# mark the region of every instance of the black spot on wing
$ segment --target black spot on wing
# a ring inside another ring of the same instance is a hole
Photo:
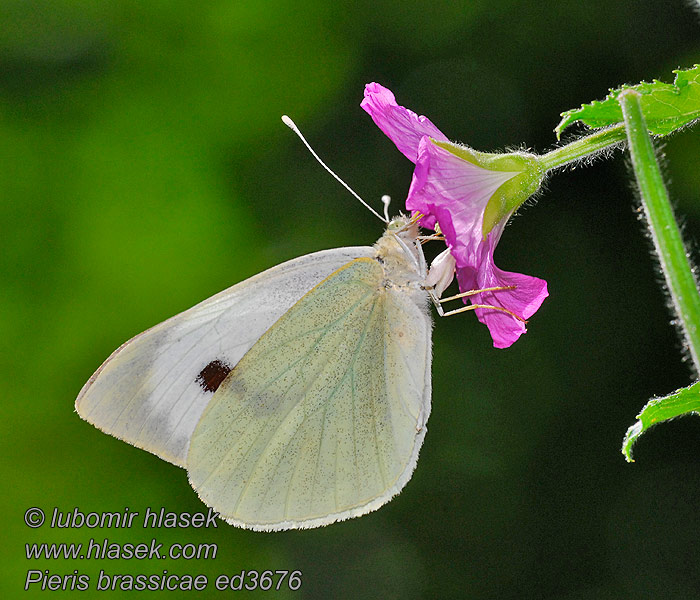
[[[233,368],[222,360],[216,359],[205,366],[197,376],[195,380],[205,392],[215,392]]]

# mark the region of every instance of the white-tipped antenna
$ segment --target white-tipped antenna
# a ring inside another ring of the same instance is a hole
[[[344,187],[358,200],[372,213],[383,222],[388,223],[389,219],[383,217],[368,204],[336,174],[324,163],[312,148],[300,131],[290,117],[283,115],[282,120],[301,140],[316,160]]]
[[[382,201],[384,206],[384,215],[387,223],[391,220],[390,219],[388,212],[389,207],[391,200],[390,196],[388,195],[383,195],[381,198]]]

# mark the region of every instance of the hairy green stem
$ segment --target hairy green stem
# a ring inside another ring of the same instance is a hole
[[[700,296],[692,269],[669,199],[642,112],[639,93],[633,90],[626,90],[620,94],[619,101],[622,109],[630,153],[642,203],[655,247],[675,310],[685,337],[685,341],[695,366],[696,372],[700,372]]]
[[[625,141],[627,139],[624,125],[617,125],[612,127],[602,130],[572,142],[543,155],[537,158],[546,171],[565,165]]]

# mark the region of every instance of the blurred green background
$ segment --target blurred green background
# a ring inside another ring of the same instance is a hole
[[[697,4],[684,0],[555,1],[487,0],[411,2],[381,0],[335,3],[319,0],[242,2],[1,0],[0,5],[0,322],[4,506],[0,585],[3,597],[19,597],[28,568],[91,575],[91,598],[97,573],[205,573],[212,597],[215,575],[250,569],[301,569],[302,588],[275,597],[326,598],[692,598],[700,587],[697,551],[700,538],[700,419],[688,418],[658,427],[639,441],[633,466],[625,463],[619,449],[626,429],[649,397],[669,392],[691,381],[636,205],[623,155],[553,176],[536,205],[526,208],[505,232],[496,257],[499,267],[546,278],[551,294],[521,340],[507,351],[493,349],[486,329],[470,314],[435,323],[433,411],[417,471],[401,495],[371,515],[316,530],[261,534],[221,525],[216,529],[28,529],[22,520],[26,508],[94,511],[205,510],[180,469],[98,431],[74,414],[73,399],[93,371],[122,341],[238,281],[296,255],[336,246],[372,244],[382,226],[318,166],[279,118],[285,112],[294,118],[322,157],[376,207],[382,194],[390,194],[398,211],[409,186],[412,166],[359,108],[365,82],[378,81],[394,91],[400,103],[430,117],[449,137],[486,151],[524,145],[541,152],[553,147],[559,112],[605,95],[609,87],[656,77],[672,82],[671,69],[699,62],[700,22]],[[118,542],[217,543],[218,558],[198,561],[28,561],[23,544],[36,541],[85,542],[94,537]],[[693,250],[700,230],[700,139],[696,126],[664,142],[671,192]],[[42,595],[36,586],[22,597]],[[270,593],[244,592],[251,599]]]

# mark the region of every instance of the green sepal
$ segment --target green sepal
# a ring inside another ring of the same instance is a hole
[[[544,175],[544,170],[540,168],[539,162],[535,161],[530,169],[517,175],[500,186],[493,195],[486,207],[483,219],[482,231],[484,239],[499,221],[509,216],[540,188]]]
[[[654,425],[683,415],[700,413],[700,382],[697,382],[688,387],[682,388],[667,396],[650,400],[637,416],[638,421],[627,430],[622,447],[622,452],[628,462],[634,462],[632,458],[632,447],[641,435]]]
[[[466,161],[488,170],[512,173],[512,177],[498,188],[489,201],[484,212],[482,231],[484,238],[502,220],[510,215],[534,193],[538,190],[543,180],[545,171],[536,155],[522,152],[518,152],[503,154],[496,154],[480,152],[464,146],[450,142],[432,140],[436,145]]]
[[[594,101],[581,107],[561,113],[562,119],[555,129],[558,140],[563,130],[578,120],[594,130],[624,122],[618,99],[619,94],[624,90],[633,89],[642,95],[641,101],[642,109],[649,132],[655,135],[666,135],[700,118],[700,65],[694,65],[692,69],[672,71],[676,74],[674,84],[668,84],[655,80],[651,83],[642,82],[633,86],[625,85],[611,91],[603,101]]]

